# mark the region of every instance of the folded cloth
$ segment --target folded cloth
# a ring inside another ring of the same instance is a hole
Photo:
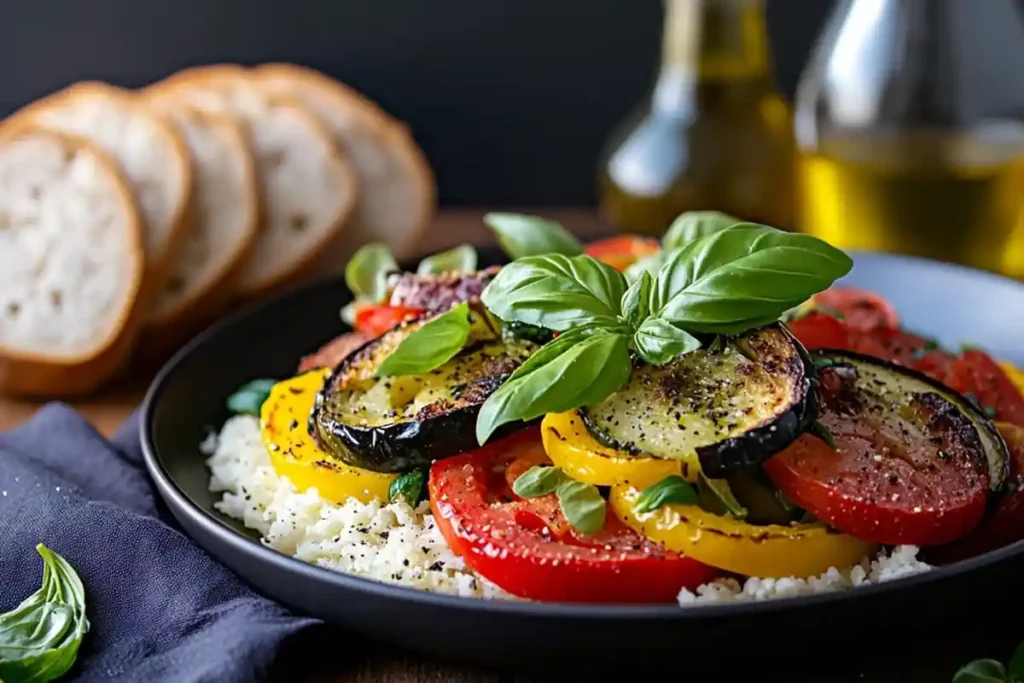
[[[74,566],[85,586],[88,618],[91,624],[69,678],[80,681],[175,681],[251,681],[265,678],[270,665],[285,638],[319,621],[292,615],[287,609],[257,594],[185,536],[158,501],[142,462],[138,416],[133,414],[111,443],[68,407],[55,402],[44,407],[32,420],[0,437],[0,613],[9,610],[40,587],[42,562],[34,547],[41,542]]]

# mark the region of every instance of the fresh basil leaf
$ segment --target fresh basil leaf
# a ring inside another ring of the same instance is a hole
[[[557,253],[544,256],[533,256],[519,259],[503,267],[482,293],[482,300],[489,310],[502,320],[528,323],[561,332],[577,326],[595,325],[607,328],[617,326],[621,300],[626,288],[624,277],[612,267],[586,255],[568,257]]]
[[[828,287],[852,269],[852,261],[845,253],[812,236],[787,232],[756,224],[742,223],[698,239],[673,253],[657,275],[651,298],[651,314],[673,322],[692,332],[736,334],[776,321],[783,313]]]
[[[227,407],[233,413],[238,414],[259,415],[262,405],[268,397],[276,381],[272,379],[255,379],[245,384],[227,398]]]
[[[721,231],[743,221],[719,211],[690,211],[679,215],[671,225],[662,239],[664,249],[669,250],[679,248],[697,239]]]
[[[636,331],[649,314],[649,306],[650,292],[653,285],[653,278],[645,270],[637,280],[630,285],[623,296],[621,303],[621,311],[631,329]]]
[[[566,477],[560,468],[555,467],[538,465],[531,468],[516,479],[512,488],[514,493],[523,498],[531,498],[545,495],[554,492],[560,484],[566,481]]]
[[[811,434],[815,436],[827,444],[831,449],[836,450],[836,445],[832,433],[819,421],[815,420],[808,431]]]
[[[956,672],[953,678],[953,683],[1013,683],[1012,679],[1009,678],[1003,664],[993,659],[982,659],[973,661],[962,667]]]
[[[470,332],[469,307],[467,302],[461,302],[446,312],[428,321],[401,341],[397,347],[379,364],[375,372],[376,377],[410,375],[423,373],[438,368],[459,353],[467,341]]]
[[[597,488],[593,485],[567,479],[557,486],[556,493],[562,513],[573,527],[585,533],[594,533],[600,530],[604,525],[606,514],[606,503]]]
[[[746,518],[748,511],[735,497],[726,479],[714,479],[706,477],[702,472],[698,476],[698,485],[700,490],[708,495],[711,499],[707,501],[708,507],[713,509],[720,508],[735,518],[741,520]]]
[[[583,246],[578,239],[557,222],[537,216],[506,213],[487,213],[482,220],[491,229],[504,253],[511,259],[550,254],[577,255],[584,253]]]
[[[427,473],[425,469],[417,469],[401,474],[393,479],[389,487],[389,500],[394,501],[402,498],[409,506],[416,507],[424,496]]]
[[[1021,683],[1024,683],[1024,643],[1020,643],[1016,648],[1009,662],[1008,671],[1011,678]]]
[[[692,485],[679,475],[673,475],[667,477],[643,490],[637,499],[634,509],[636,513],[643,514],[657,509],[667,504],[681,504],[694,505],[698,503],[698,496]]]
[[[627,267],[624,272],[627,283],[633,283],[637,281],[645,271],[653,277],[660,269],[667,259],[669,251],[663,249],[653,254],[639,258]]]
[[[599,402],[622,387],[628,381],[631,371],[627,337],[623,334],[601,330],[575,329],[561,335],[537,351],[512,374],[482,405],[476,423],[476,436],[481,446],[500,425],[519,420],[530,420],[550,412],[560,412]]]
[[[51,681],[65,674],[74,664],[81,643],[90,626],[86,613],[85,592],[79,576],[67,561],[40,543],[36,548],[43,560],[42,586],[11,611],[0,615],[0,680],[12,683],[23,681]]]
[[[468,273],[474,271],[477,265],[477,252],[472,246],[464,244],[452,249],[429,256],[420,262],[417,269],[417,275],[438,275],[446,273]]]
[[[645,362],[655,365],[662,365],[680,356],[699,349],[702,345],[698,339],[661,318],[646,318],[634,334],[633,343],[637,352]]]
[[[376,303],[381,303],[386,295],[387,291],[387,277],[390,272],[398,270],[398,266],[386,244],[379,242],[372,242],[361,247],[351,258],[345,268],[345,280],[348,287],[355,297]]]

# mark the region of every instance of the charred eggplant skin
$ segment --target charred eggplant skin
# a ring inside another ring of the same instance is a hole
[[[348,355],[339,363],[318,393],[310,417],[309,432],[323,451],[349,465],[378,472],[395,473],[428,466],[436,460],[478,448],[475,432],[476,419],[481,405],[507,378],[528,354],[523,341],[503,347],[500,339],[472,342],[451,363],[479,351],[483,373],[464,377],[466,381],[457,385],[446,383],[438,400],[425,403],[413,414],[389,419],[385,416],[367,424],[345,419],[345,411],[337,409],[336,397],[345,389],[345,382],[357,365],[373,359],[379,345],[391,343],[429,318],[425,317],[404,322],[383,335],[366,343]],[[511,423],[501,430],[499,437],[510,434],[523,427],[524,423]],[[501,355],[502,348],[509,348],[509,354]],[[436,375],[447,381],[449,375]]]
[[[786,346],[785,356],[767,358],[762,371],[785,377],[789,393],[779,411],[758,420],[743,432],[694,448],[703,474],[710,478],[724,478],[758,465],[789,445],[810,428],[816,417],[818,402],[816,374],[808,352],[783,325],[773,325],[741,335],[737,342],[749,348],[748,342],[769,335]],[[591,407],[578,410],[583,422],[594,438],[604,445],[635,455],[657,455],[639,448],[634,444],[615,438],[594,417]],[[696,381],[716,382],[714,377],[694,377]],[[666,405],[663,410],[669,412],[674,409]],[[685,392],[685,386],[679,390]]]
[[[1000,492],[1009,478],[1010,457],[1006,442],[994,424],[974,402],[947,386],[929,376],[904,366],[859,353],[841,350],[817,349],[810,354],[813,362],[817,364],[841,365],[845,364],[855,366],[859,364],[871,365],[898,376],[905,376],[927,385],[940,397],[951,403],[969,419],[984,447],[986,462],[977,464],[983,467],[989,472],[989,487],[992,492]]]

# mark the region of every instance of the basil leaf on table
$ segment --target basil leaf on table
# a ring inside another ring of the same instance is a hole
[[[476,423],[477,442],[482,446],[500,425],[519,420],[530,420],[547,413],[563,411],[599,402],[625,385],[631,374],[627,335],[602,330],[572,330],[542,347],[517,369],[482,405]]]
[[[626,288],[624,277],[612,267],[586,255],[570,257],[558,254],[521,258],[503,267],[483,291],[481,299],[488,309],[502,320],[523,322],[561,332],[573,327],[595,324],[606,327],[616,325],[620,309],[620,303]]]
[[[622,313],[631,329],[636,330],[649,314],[649,302],[651,289],[653,285],[653,279],[649,273],[643,272],[640,277],[629,286],[622,298],[621,307]]]
[[[43,560],[43,575],[40,589],[28,597],[11,611],[0,615],[0,680],[12,683],[23,681],[51,681],[65,674],[74,664],[81,643],[90,626],[86,613],[84,588],[78,575],[67,561],[40,543],[36,548]]]
[[[743,221],[719,211],[688,211],[678,216],[669,228],[662,239],[663,249],[668,250],[680,248],[695,240],[719,232]]]
[[[390,272],[398,270],[398,266],[388,247],[383,242],[373,242],[365,245],[355,252],[346,266],[344,275],[346,283],[355,298],[376,303],[380,303],[386,295],[387,289],[387,277]]]
[[[685,331],[660,318],[646,318],[633,335],[633,344],[637,352],[645,362],[655,365],[662,365],[680,356],[696,350],[702,347],[700,341]]]
[[[428,321],[401,341],[397,347],[379,364],[375,372],[376,377],[419,374],[438,368],[459,353],[469,337],[470,327],[468,302],[463,302],[454,306],[448,311]]]
[[[531,468],[516,479],[512,488],[514,493],[523,498],[531,498],[553,493],[567,478],[560,468],[549,466],[538,465]]]
[[[427,473],[426,469],[417,469],[402,474],[393,479],[389,487],[389,500],[393,501],[401,499],[412,507],[416,507],[424,496]]]
[[[641,492],[634,507],[635,512],[639,514],[650,512],[667,504],[680,504],[695,505],[698,501],[698,496],[692,485],[679,475],[671,475],[648,487]]]
[[[227,407],[233,413],[238,414],[259,415],[262,405],[268,397],[277,380],[271,379],[255,379],[246,383],[227,398]]]
[[[595,533],[603,527],[606,514],[606,502],[594,485],[567,479],[559,484],[555,492],[559,502],[561,511],[571,525],[577,529],[586,533]]]
[[[557,222],[537,216],[507,213],[489,213],[484,216],[483,221],[495,235],[500,247],[509,258],[514,260],[525,257],[549,254],[578,255],[583,253],[583,247],[579,240]]]
[[[452,249],[426,257],[418,264],[417,275],[438,275],[446,273],[466,273],[473,272],[477,265],[477,252],[472,246],[464,244]]]
[[[651,315],[666,319],[690,331],[723,334],[736,334],[777,321],[784,312],[828,287],[852,269],[852,261],[845,253],[812,236],[786,232],[758,224],[741,223],[691,242],[674,253],[657,274],[651,297]]]

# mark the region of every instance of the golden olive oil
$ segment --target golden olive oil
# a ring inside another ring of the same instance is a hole
[[[716,209],[746,219],[788,228],[794,226],[792,113],[773,82],[762,0],[666,0],[661,69],[649,103],[641,107],[612,137],[599,171],[600,208],[605,219],[622,231],[661,236],[678,214],[688,210]]]
[[[798,203],[801,229],[841,248],[891,251],[959,263],[1016,276],[1024,276],[1024,228],[1021,223],[1024,206],[1024,139],[993,130],[970,134],[915,133],[892,136],[852,136],[824,141],[816,152],[800,155]]]

